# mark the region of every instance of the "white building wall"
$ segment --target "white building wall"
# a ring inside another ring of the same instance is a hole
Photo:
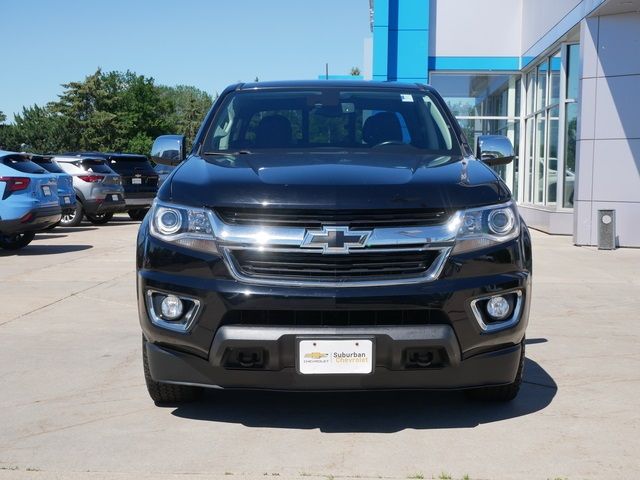
[[[520,0],[522,3],[522,30],[521,45],[523,54],[536,44],[542,37],[565,17],[570,11],[581,3],[581,0]]]
[[[522,17],[521,12],[521,0],[483,0],[481,9],[478,0],[430,0],[430,31],[429,56],[454,57],[512,57],[519,56],[521,52],[520,35]]]
[[[602,209],[615,209],[616,213],[618,241],[620,246],[640,246],[640,110],[637,100],[640,84],[640,13],[594,17],[584,20],[581,26],[582,64],[581,87],[581,112],[578,131],[577,162],[577,183],[575,192],[574,239],[576,244],[593,245],[597,243],[597,210]]]

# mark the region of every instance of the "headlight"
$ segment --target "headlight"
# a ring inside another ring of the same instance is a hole
[[[504,204],[465,210],[460,216],[458,222],[459,226],[455,246],[452,253],[457,254],[484,248],[512,240],[520,234],[520,226],[519,215],[513,201]]]
[[[166,242],[205,252],[214,253],[218,252],[212,227],[207,210],[165,203],[161,203],[156,201],[152,209],[152,215],[150,225],[150,234],[154,237]]]

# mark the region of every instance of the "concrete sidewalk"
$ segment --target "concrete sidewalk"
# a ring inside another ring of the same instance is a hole
[[[156,408],[147,396],[142,375],[140,337],[135,304],[134,248],[138,224],[121,215],[116,221],[100,228],[85,223],[78,229],[58,229],[40,236],[18,255],[0,253],[0,479],[113,479],[136,478],[170,479],[267,478],[438,478],[444,472],[453,478],[490,479],[632,479],[640,475],[640,250],[601,251],[573,246],[569,237],[552,237],[534,232],[534,294],[527,346],[526,381],[518,399],[509,405],[472,403],[459,393],[392,393],[294,394],[246,392],[210,392],[204,401],[177,408]]]

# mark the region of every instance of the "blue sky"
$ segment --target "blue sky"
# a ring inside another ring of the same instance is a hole
[[[11,119],[13,113],[20,112],[23,105],[42,104],[56,99],[62,88],[59,84],[82,79],[100,67],[104,70],[129,70],[155,78],[156,82],[167,85],[186,84],[193,85],[212,94],[237,81],[252,81],[257,76],[262,80],[315,78],[324,71],[324,63],[329,62],[331,74],[347,74],[353,65],[362,68],[363,39],[369,35],[368,0],[29,0],[0,0],[0,109]]]

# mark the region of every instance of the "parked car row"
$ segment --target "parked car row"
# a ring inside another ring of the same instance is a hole
[[[29,244],[37,232],[57,226],[75,227],[85,218],[94,224],[105,224],[118,212],[127,212],[133,220],[143,220],[157,193],[159,176],[145,155],[92,152],[71,152],[60,155],[45,155],[0,151],[0,249],[19,249]]]

